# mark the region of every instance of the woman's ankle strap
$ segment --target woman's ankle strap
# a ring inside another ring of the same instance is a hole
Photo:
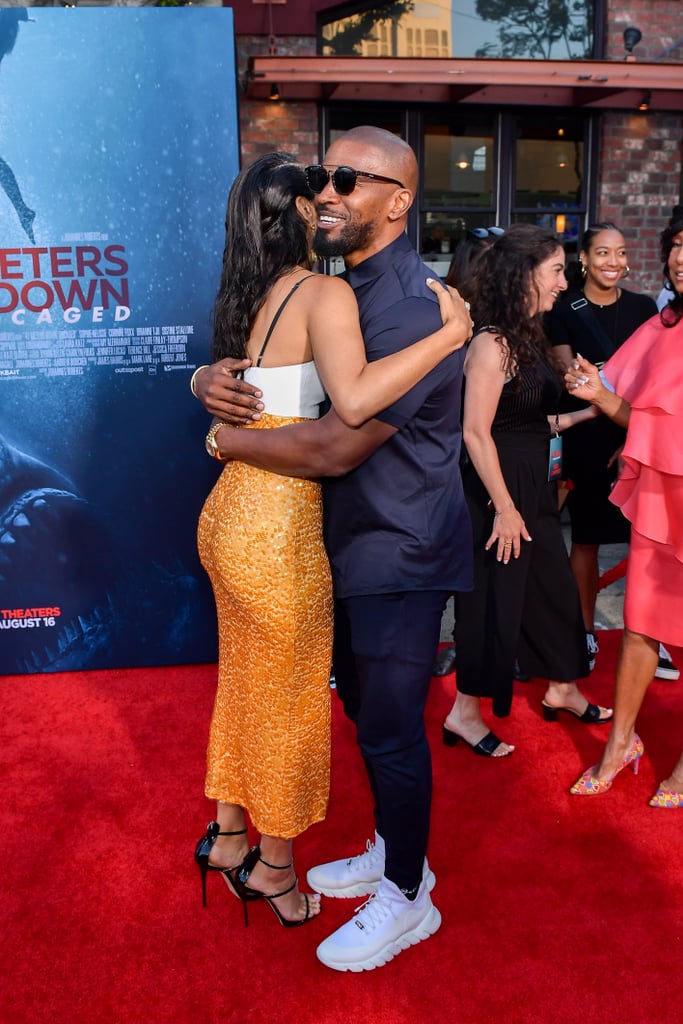
[[[259,861],[269,868],[276,870],[285,870],[291,868],[293,865],[293,859],[286,865],[274,865],[266,861],[259,855]]]
[[[247,834],[247,829],[246,827],[240,830],[232,831],[220,831],[220,825],[215,821],[210,821],[207,827],[207,838],[214,839],[218,836],[235,836]]]

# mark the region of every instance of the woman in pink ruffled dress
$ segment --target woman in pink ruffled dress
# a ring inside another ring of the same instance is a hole
[[[669,648],[683,648],[683,213],[676,213],[661,236],[664,271],[674,290],[670,303],[638,329],[605,365],[601,376],[593,365],[578,357],[566,377],[568,389],[623,426],[629,425],[623,456],[625,467],[612,492],[612,500],[632,524],[624,607],[624,632],[618,660],[613,724],[601,761],[583,773],[571,789],[573,795],[598,795],[609,790],[617,774],[630,764],[636,774],[644,744],[635,731],[636,718],[657,666],[659,641]],[[660,808],[683,808],[683,753],[670,776],[660,784],[649,805]]]

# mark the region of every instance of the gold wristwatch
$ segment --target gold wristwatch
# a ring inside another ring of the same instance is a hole
[[[216,436],[219,430],[227,424],[222,421],[217,421],[209,430],[205,439],[205,447],[208,454],[219,461],[225,461],[222,456],[216,440]]]

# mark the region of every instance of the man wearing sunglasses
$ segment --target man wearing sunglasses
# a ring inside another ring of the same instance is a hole
[[[289,476],[323,477],[325,539],[335,586],[335,634],[333,659],[337,690],[347,714],[355,723],[375,803],[376,833],[363,854],[323,864],[307,873],[310,886],[329,897],[371,896],[354,917],[321,943],[316,954],[323,963],[336,970],[370,970],[387,962],[403,949],[431,936],[442,921],[429,896],[435,880],[426,859],[431,799],[431,763],[423,716],[443,610],[451,591],[471,588],[471,533],[458,470],[463,348],[442,362],[403,398],[359,428],[347,428],[332,410],[320,419],[267,431],[221,430],[221,455]],[[407,216],[417,188],[417,163],[413,152],[403,140],[379,128],[354,128],[331,144],[324,163],[306,168],[308,184],[315,197],[318,227],[313,247],[320,256],[344,256],[347,278],[357,297],[365,345],[370,360],[403,348],[440,326],[439,307],[425,283],[429,273],[405,235]],[[233,425],[251,421],[261,408],[247,385],[228,376],[234,367],[217,364],[194,378],[198,395],[212,414]]]

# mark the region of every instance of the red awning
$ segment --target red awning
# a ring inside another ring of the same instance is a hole
[[[250,57],[246,83],[247,93],[252,98],[268,98],[275,83],[283,100],[355,100],[484,104],[498,106],[524,105],[637,110],[645,100],[650,110],[683,112],[683,65],[622,61],[544,61],[489,59],[443,59],[276,56]]]

